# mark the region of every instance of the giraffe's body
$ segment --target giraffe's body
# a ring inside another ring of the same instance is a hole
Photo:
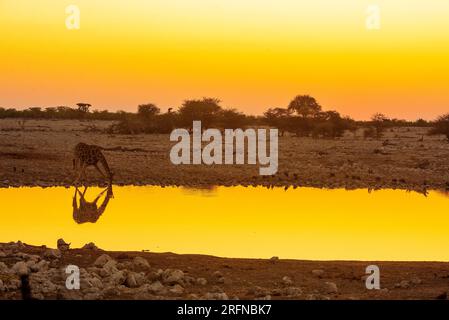
[[[105,158],[102,152],[102,148],[98,146],[94,145],[90,145],[83,143],[79,143],[75,146],[74,153],[73,166],[78,175],[76,181],[77,183],[80,178],[85,176],[85,171],[88,166],[93,166],[100,172],[102,176],[109,179],[109,182],[112,182],[113,175]],[[98,166],[100,162],[106,172],[106,174],[102,172]]]
[[[93,202],[88,202],[85,198],[87,188],[86,186],[83,192],[81,192],[76,187],[75,192],[73,199],[73,218],[78,224],[87,223],[85,222],[95,223],[105,211],[110,199],[113,198],[113,194],[112,185],[110,185],[98,195]],[[99,208],[97,205],[97,203],[101,197],[105,193],[107,194]],[[79,205],[77,199],[79,195]]]

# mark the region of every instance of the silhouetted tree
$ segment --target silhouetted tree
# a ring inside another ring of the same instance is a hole
[[[440,134],[445,135],[449,143],[449,113],[444,115],[440,116],[433,122],[433,126],[431,130],[430,129],[430,134]]]
[[[312,131],[312,136],[316,137],[321,136],[327,138],[331,138],[340,137],[344,134],[345,130],[351,129],[354,124],[353,120],[348,117],[342,118],[340,114],[336,111],[326,111],[318,113],[315,117],[314,127]]]
[[[78,111],[80,111],[80,112],[85,114],[88,113],[91,106],[91,104],[85,103],[79,103],[75,104],[78,106]]]
[[[204,98],[200,100],[185,100],[182,106],[178,109],[179,118],[181,125],[184,126],[191,127],[193,121],[198,120],[202,121],[202,128],[207,128],[211,126],[214,120],[218,114],[222,109],[219,104],[220,100],[213,98]]]
[[[243,113],[239,112],[235,109],[223,109],[218,112],[217,117],[217,121],[220,127],[223,128],[227,128],[231,129],[242,128],[246,126],[247,122],[247,118]]]
[[[264,114],[264,116],[268,125],[278,128],[280,131],[280,136],[284,136],[284,133],[289,130],[289,128],[291,117],[293,111],[288,109],[282,108],[276,107],[278,108],[269,108]]]
[[[147,103],[149,104],[142,104],[138,106],[138,115],[148,119],[160,113],[160,109],[155,105],[151,103]]]
[[[378,139],[382,136],[383,132],[386,128],[388,124],[389,120],[384,114],[380,113],[375,113],[371,118],[371,122],[374,127],[376,131],[376,136]]]
[[[304,118],[313,117],[318,114],[321,110],[321,107],[316,100],[312,97],[308,95],[298,95],[290,102],[288,106],[288,110],[296,112],[298,115]]]

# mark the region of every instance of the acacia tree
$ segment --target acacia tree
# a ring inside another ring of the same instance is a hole
[[[285,131],[288,131],[289,119],[293,111],[286,108],[281,108],[278,107],[274,108],[269,108],[264,114],[264,118],[265,116],[267,124],[278,128],[280,131],[280,136],[284,136]]]
[[[210,127],[214,120],[216,120],[218,115],[222,110],[222,107],[218,104],[220,104],[220,100],[215,98],[205,98],[198,100],[185,100],[181,107],[180,107],[178,111],[179,119],[182,125],[190,127],[192,126],[192,122],[199,119],[202,123],[202,127],[205,128]]]
[[[158,108],[155,104],[149,103],[147,104],[142,104],[138,106],[138,115],[144,118],[150,118],[160,113],[160,108]]]
[[[380,113],[376,113],[371,117],[371,121],[376,131],[376,136],[378,140],[382,135],[385,129],[389,120],[384,114]]]
[[[85,114],[88,113],[91,106],[91,104],[85,103],[79,103],[75,104],[78,106],[78,111],[80,111],[80,112]]]
[[[308,95],[298,95],[290,102],[288,106],[288,110],[295,112],[303,118],[312,118],[316,116],[322,109],[320,104],[316,100],[316,99]]]

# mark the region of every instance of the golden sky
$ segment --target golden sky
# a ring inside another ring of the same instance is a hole
[[[294,190],[234,187],[219,187],[208,193],[172,187],[114,187],[115,198],[111,199],[106,210],[96,223],[77,224],[72,218],[72,205],[73,189],[57,188],[18,188],[0,189],[3,212],[0,227],[0,242],[21,241],[31,244],[55,247],[57,239],[62,237],[74,247],[80,247],[91,241],[104,250],[141,250],[146,249],[156,252],[194,253],[230,257],[267,258],[278,256],[283,259],[344,260],[449,261],[449,216],[447,212],[449,197],[436,192],[430,192],[428,197],[418,193],[399,190],[379,190],[370,194],[365,190],[329,190],[309,188],[299,188]],[[86,198],[91,201],[100,193],[101,189],[89,188]]]
[[[311,1],[289,0],[189,0],[113,0],[109,1],[75,0],[0,0],[0,107],[15,107],[73,105],[78,102],[89,102],[99,109],[121,109],[134,111],[139,103],[152,102],[163,108],[179,106],[184,99],[211,96],[221,98],[224,106],[237,108],[248,113],[260,114],[269,107],[284,106],[297,94],[309,94],[315,96],[325,109],[334,109],[358,119],[365,119],[375,112],[380,111],[392,117],[415,119],[419,117],[430,119],[449,110],[449,0],[317,0]],[[374,3],[379,5],[381,16],[381,30],[368,30],[365,25],[367,6]],[[65,22],[67,15],[65,9],[68,4],[78,5],[80,12],[80,30],[67,30]]]

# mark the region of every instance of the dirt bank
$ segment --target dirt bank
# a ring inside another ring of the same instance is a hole
[[[426,136],[427,128],[391,128],[381,140],[363,138],[360,131],[355,135],[348,133],[344,138],[331,140],[293,137],[281,137],[279,143],[279,167],[277,175],[265,177],[259,175],[258,166],[250,165],[217,165],[213,166],[199,165],[175,166],[170,162],[169,153],[172,144],[168,135],[109,135],[100,132],[111,123],[98,121],[89,122],[67,121],[30,120],[22,131],[15,120],[0,120],[0,187],[37,186],[69,186],[73,181],[72,158],[72,148],[79,142],[83,141],[87,143],[100,145],[115,150],[104,152],[115,175],[114,182],[119,185],[181,185],[189,187],[208,187],[214,185],[249,185],[340,188],[395,188],[415,190],[421,192],[427,189],[447,190],[449,186],[449,145],[442,136]],[[93,169],[88,174],[88,184],[99,184],[103,181]]]

